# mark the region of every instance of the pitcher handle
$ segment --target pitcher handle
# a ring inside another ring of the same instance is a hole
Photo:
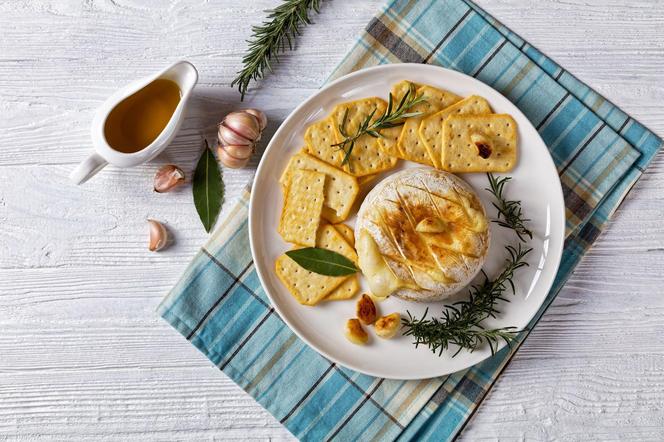
[[[82,184],[98,172],[109,163],[96,153],[93,153],[84,160],[70,173],[69,178],[76,184]]]

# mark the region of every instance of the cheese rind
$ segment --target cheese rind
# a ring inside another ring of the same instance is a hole
[[[408,299],[432,301],[446,298],[465,287],[479,271],[486,257],[489,245],[489,232],[484,209],[471,187],[458,177],[442,171],[428,168],[411,168],[390,176],[380,183],[368,194],[359,210],[355,228],[357,249],[360,267],[375,295],[383,297],[392,294]]]

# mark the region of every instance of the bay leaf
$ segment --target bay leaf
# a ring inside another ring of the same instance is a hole
[[[220,211],[224,196],[224,183],[223,183],[220,169],[215,157],[206,140],[205,147],[196,167],[193,179],[193,196],[196,209],[206,231],[210,232]]]
[[[353,274],[358,271],[353,262],[344,256],[336,252],[326,249],[313,247],[291,250],[285,254],[306,270],[319,274],[329,276],[343,276]]]

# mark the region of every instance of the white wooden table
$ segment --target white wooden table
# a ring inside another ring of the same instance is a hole
[[[202,134],[212,138],[216,121],[238,105],[239,95],[228,86],[240,64],[249,30],[277,0],[176,1],[126,0],[0,0],[0,438],[117,440],[142,439],[290,439],[292,435],[155,314],[155,308],[207,236],[198,221],[188,187],[177,193],[160,195],[151,191],[152,176],[157,164],[176,162],[188,173],[193,169]],[[494,388],[462,436],[468,439],[664,439],[664,156],[658,156]],[[499,0],[481,0],[480,4],[558,62],[659,134],[664,136],[664,2],[656,0]],[[200,81],[187,121],[175,144],[153,164],[129,170],[108,168],[80,188],[68,183],[67,174],[89,152],[89,126],[95,109],[112,91],[181,57],[192,61],[200,70]],[[315,24],[304,31],[297,52],[283,57],[274,74],[243,104],[264,109],[270,118],[270,134],[289,111],[318,88],[383,1],[354,2],[338,0],[325,2]],[[163,219],[176,233],[176,245],[160,254],[148,253],[145,218]],[[254,170],[224,170],[227,194],[224,210],[228,210]]]

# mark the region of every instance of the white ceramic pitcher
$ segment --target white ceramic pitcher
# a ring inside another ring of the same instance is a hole
[[[184,111],[193,89],[198,79],[198,74],[194,66],[186,61],[180,61],[151,76],[136,81],[119,90],[106,100],[96,113],[92,125],[92,139],[95,152],[90,155],[71,172],[70,179],[77,184],[81,184],[85,182],[109,163],[121,167],[132,167],[152,159],[165,149],[174,138],[184,118]],[[159,135],[146,147],[136,152],[130,153],[124,153],[114,149],[108,144],[104,132],[106,120],[113,109],[122,101],[148,85],[158,79],[171,80],[177,84],[181,92],[181,98],[168,123]]]

